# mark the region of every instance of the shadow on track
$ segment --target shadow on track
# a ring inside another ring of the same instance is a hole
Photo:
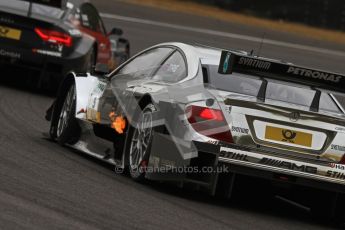
[[[241,211],[255,215],[260,214],[260,215],[273,216],[280,219],[302,222],[312,224],[316,224],[321,227],[339,229],[344,229],[345,225],[342,223],[335,223],[328,219],[324,219],[313,216],[310,212],[296,207],[281,201],[277,199],[273,193],[274,189],[271,183],[267,181],[259,181],[248,186],[248,184],[243,186],[246,182],[254,180],[250,178],[241,178],[243,179],[239,185],[238,183],[233,196],[230,200],[228,200],[221,198],[215,197],[188,189],[182,188],[167,184],[154,182],[147,182],[146,184],[155,190],[163,193],[182,198],[187,200],[191,200],[221,207]]]
[[[167,183],[163,183],[151,181],[147,181],[141,184],[132,181],[127,174],[114,175],[124,184],[134,186],[135,189],[145,190],[149,193],[153,191],[178,198],[205,204],[244,212],[255,215],[269,216],[273,216],[277,218],[286,220],[297,221],[308,224],[315,224],[325,228],[344,229],[344,224],[334,224],[331,220],[324,218],[320,218],[314,217],[311,213],[307,211],[288,204],[279,200],[274,197],[274,193],[275,189],[269,181],[259,181],[248,178],[241,178],[242,180],[238,183],[233,197],[229,200],[210,196],[201,192],[200,192],[186,188],[180,188],[174,185]],[[114,171],[114,167],[111,165],[79,151],[66,147],[67,151],[95,164],[108,170]],[[56,143],[46,138],[43,138],[51,142],[52,145]],[[109,174],[102,174],[109,177]]]
[[[55,97],[58,88],[58,84],[56,84],[52,87],[48,88],[49,87],[41,88],[41,90],[38,86],[39,72],[31,70],[16,69],[13,67],[9,68],[2,69],[2,71],[0,79],[0,85],[6,87],[39,95],[42,95],[51,97]]]

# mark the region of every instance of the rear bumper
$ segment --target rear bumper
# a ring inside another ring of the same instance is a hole
[[[337,169],[335,164],[326,164],[308,163],[300,161],[283,158],[276,155],[270,155],[247,149],[245,150],[238,147],[229,145],[227,146],[211,146],[203,144],[197,144],[199,152],[212,152],[217,155],[218,165],[221,164],[227,165],[230,172],[249,176],[293,184],[302,186],[306,186],[331,191],[345,193],[345,170]]]
[[[65,57],[61,56],[57,53],[35,53],[30,50],[26,50],[14,47],[5,46],[0,44],[0,64],[2,69],[18,69],[29,70],[39,72],[37,75],[40,81],[44,81],[49,82],[51,78],[54,78],[56,82],[62,80],[65,74],[73,70],[79,72],[85,71],[87,64],[88,57],[88,53],[73,53],[70,55]],[[23,75],[27,72],[22,71]]]
[[[323,166],[290,160],[287,160],[282,158],[263,155],[262,154],[225,147],[220,147],[220,151],[218,161],[221,164],[225,164],[229,165],[229,170],[234,173],[240,174],[272,180],[305,186],[314,187],[316,188],[345,193],[345,172],[335,169],[330,166]]]
[[[177,147],[172,138],[167,135],[157,134],[153,137],[153,141],[149,163],[153,168],[161,167],[168,164],[170,168],[200,168],[204,167],[213,168],[213,171],[204,172],[192,170],[192,174],[182,170],[173,170],[162,173],[155,171],[147,174],[148,179],[159,180],[167,180],[194,183],[206,187],[213,193],[216,189],[218,178],[220,174],[236,174],[285,183],[292,185],[309,187],[336,192],[345,193],[345,170],[340,169],[335,165],[322,165],[318,162],[310,163],[285,158],[273,153],[261,153],[256,150],[244,149],[238,146],[225,144],[217,144],[198,142],[194,142],[191,148],[186,149],[186,153],[196,151],[194,155],[186,158],[184,154],[180,154],[181,146]]]

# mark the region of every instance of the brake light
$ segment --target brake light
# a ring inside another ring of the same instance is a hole
[[[38,36],[44,41],[50,42],[53,43],[61,44],[65,46],[70,47],[72,44],[72,38],[70,35],[57,31],[50,30],[38,28],[35,28],[35,31]]]
[[[202,110],[200,112],[200,118],[202,118],[208,120],[212,120],[223,121],[224,119],[224,118],[221,111],[219,110],[212,109],[206,108],[202,108]]]
[[[196,131],[201,134],[224,142],[233,143],[233,139],[227,123],[221,110],[204,107],[191,105],[186,108],[186,112],[187,116],[189,122]]]

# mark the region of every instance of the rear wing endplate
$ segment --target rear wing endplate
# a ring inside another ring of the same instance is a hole
[[[218,72],[221,74],[230,74],[234,72],[257,76],[265,78],[269,78],[288,82],[292,82],[322,89],[343,93],[345,93],[345,76],[340,74],[313,69],[294,65],[289,63],[285,63],[269,59],[258,57],[245,55],[229,51],[222,51]]]

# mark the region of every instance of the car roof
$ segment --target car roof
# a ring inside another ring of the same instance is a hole
[[[186,54],[191,53],[193,53],[193,60],[199,62],[200,60],[202,64],[211,65],[219,65],[221,54],[222,49],[220,48],[212,47],[208,46],[204,46],[200,44],[192,44],[177,42],[173,42],[169,43],[165,43],[157,45],[170,45],[175,46],[180,49]],[[241,51],[237,51],[242,53],[243,54],[247,52]],[[190,64],[192,63],[187,63]]]

